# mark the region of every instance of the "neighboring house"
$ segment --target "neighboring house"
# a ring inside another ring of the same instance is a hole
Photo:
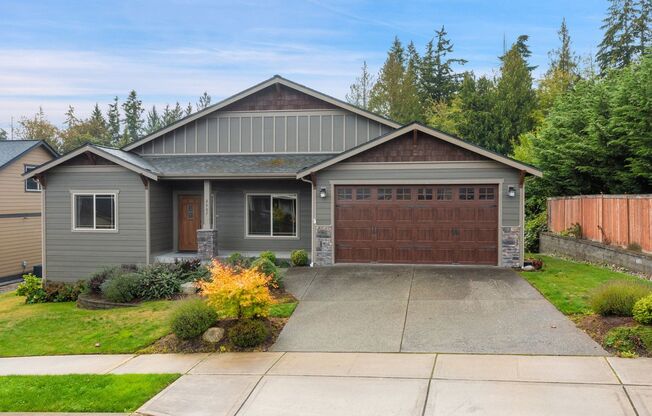
[[[57,157],[57,153],[44,141],[32,140],[5,140],[0,142],[0,281],[5,281],[20,277],[24,273],[33,271],[34,266],[41,265],[42,257],[41,187],[35,179],[31,178],[26,180],[22,175],[32,169]]]
[[[403,263],[476,264],[518,267],[523,259],[523,185],[526,174],[542,175],[538,169],[483,149],[452,136],[415,123],[405,126],[277,76],[187,117],[118,150],[88,144],[25,175],[39,178],[44,187],[46,256],[45,267],[47,278],[62,280],[85,278],[102,265],[125,263],[150,263],[190,253],[205,259],[237,252],[249,255],[271,249],[286,257],[292,249],[308,249],[315,265],[338,263]]]

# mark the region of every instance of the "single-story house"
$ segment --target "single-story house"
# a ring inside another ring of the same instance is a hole
[[[32,178],[26,180],[22,175],[27,172],[58,156],[57,152],[45,142],[40,140],[1,140],[0,145],[0,282],[19,279],[22,274],[32,272],[41,265],[42,254],[41,189],[39,182]]]
[[[337,263],[408,263],[519,266],[523,259],[524,176],[542,174],[536,168],[471,144],[458,138],[416,123],[402,125],[276,75],[270,79],[182,119],[119,150],[87,144],[26,174],[42,183],[45,214],[45,272],[49,279],[70,280],[84,278],[103,265],[162,261],[189,253],[205,259],[237,252],[248,255],[271,249],[283,256],[296,249],[307,249],[315,266]]]

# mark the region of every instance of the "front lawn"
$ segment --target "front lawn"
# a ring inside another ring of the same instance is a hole
[[[179,377],[179,374],[129,374],[127,375],[67,375],[45,376],[6,376],[0,377],[0,412],[132,412]]]
[[[0,356],[19,356],[98,353],[133,353],[147,346],[170,332],[169,315],[174,306],[174,302],[168,301],[147,302],[135,307],[96,311],[79,309],[71,302],[64,303],[24,304],[24,298],[16,296],[14,292],[0,294]]]
[[[598,266],[570,261],[542,255],[534,256],[544,261],[544,270],[537,272],[521,272],[521,276],[537,289],[554,305],[563,313],[567,315],[587,314],[592,313],[590,305],[590,295],[592,290],[605,283],[623,280],[642,281],[637,277]]]

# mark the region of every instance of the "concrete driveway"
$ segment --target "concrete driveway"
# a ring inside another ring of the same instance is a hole
[[[427,352],[572,355],[607,355],[603,349],[562,314],[516,273],[510,270],[485,267],[387,266],[360,265],[291,269],[285,279],[286,286],[301,302],[273,347],[274,351],[388,352]]]

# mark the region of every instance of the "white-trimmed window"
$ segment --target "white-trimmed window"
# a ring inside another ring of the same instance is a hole
[[[34,177],[25,180],[25,191],[28,192],[40,192],[42,188],[41,188],[40,184]],[[36,165],[31,165],[28,164],[24,165],[24,172],[26,173],[36,168],[38,166]]]
[[[246,194],[247,227],[246,232],[247,237],[297,237],[297,194]]]
[[[80,192],[72,194],[73,206],[73,231],[117,231],[117,193],[107,192]]]

